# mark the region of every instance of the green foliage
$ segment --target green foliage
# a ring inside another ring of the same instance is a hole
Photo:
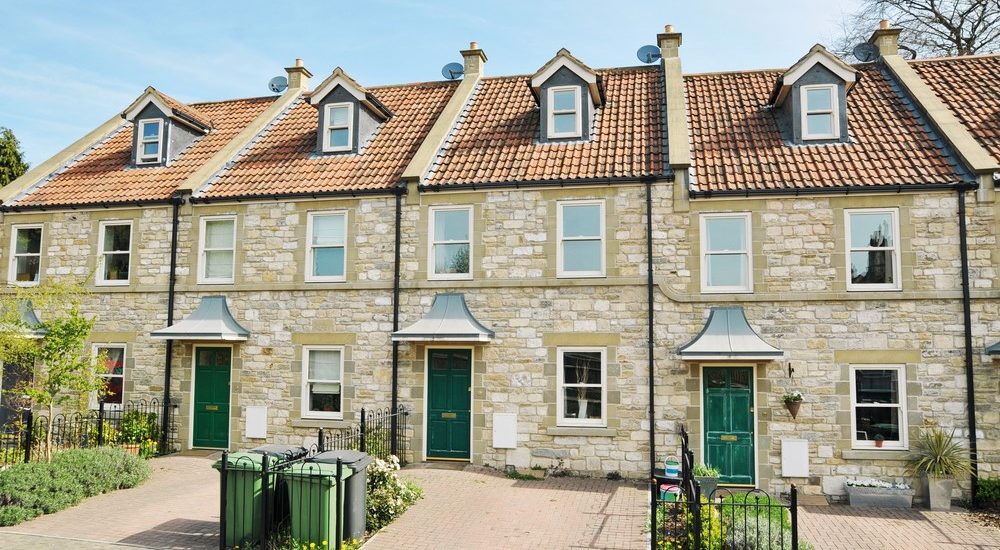
[[[1000,507],[1000,477],[992,478],[979,478],[976,499],[981,506],[990,507]]]
[[[743,517],[754,518],[766,518],[786,527],[790,527],[790,516],[788,511],[780,500],[774,499],[763,493],[745,493],[741,494],[731,494],[724,497],[721,502],[720,511],[724,521],[729,522],[733,517],[742,520]]]
[[[926,475],[932,477],[954,477],[972,474],[968,459],[968,451],[954,440],[954,429],[951,433],[947,433],[935,426],[923,430],[917,439],[913,442],[910,456],[907,462],[906,472],[910,475]]]
[[[143,412],[133,410],[123,414],[119,427],[119,440],[121,443],[136,444],[140,444],[148,440],[157,440],[159,437],[159,425],[157,421],[157,413],[151,412]]]
[[[693,475],[699,477],[712,477],[717,478],[721,475],[719,470],[715,468],[710,465],[706,465],[699,463],[693,469]]]
[[[0,128],[0,187],[5,186],[22,175],[28,170],[29,164],[24,161],[24,156],[19,141],[14,134],[9,128]]]
[[[792,546],[791,527],[780,522],[763,518],[745,518],[741,516],[725,526],[725,542],[724,547],[728,550],[791,550]],[[799,550],[811,550],[812,546],[805,541],[799,540]]]
[[[506,476],[511,479],[518,480],[535,481],[543,479],[534,475],[526,473],[522,473],[517,470],[512,468],[506,472]]]
[[[368,503],[367,518],[367,527],[370,532],[374,532],[389,524],[406,510],[410,505],[423,496],[422,489],[411,482],[405,482],[399,479],[396,473],[399,469],[399,461],[397,457],[391,455],[388,460],[375,459],[368,467],[367,472],[368,479],[367,496]]]
[[[103,433],[99,434],[97,424],[90,426],[87,436],[87,440],[91,446],[96,446],[100,440],[99,435],[103,435],[103,445],[110,445],[118,442],[120,435],[118,431],[110,421],[105,420],[103,423]]]
[[[69,450],[56,454],[51,463],[18,464],[0,472],[0,525],[13,525],[43,514],[53,513],[74,505],[87,497],[123,488],[134,487],[148,478],[151,470],[145,461],[120,449],[105,447],[101,448]]]
[[[662,550],[679,550],[693,547],[695,517],[690,507],[683,500],[676,503],[664,503],[659,505],[656,510],[657,540],[657,549]],[[717,508],[708,504],[708,499],[702,495],[699,513],[701,528],[699,550],[722,550],[722,525]],[[647,529],[651,528],[647,522]]]

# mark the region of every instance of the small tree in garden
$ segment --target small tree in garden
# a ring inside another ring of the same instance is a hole
[[[84,402],[92,392],[105,392],[105,381],[100,375],[105,358],[94,357],[88,352],[86,344],[95,323],[80,312],[80,303],[87,291],[76,281],[46,282],[34,287],[23,288],[0,299],[3,315],[0,336],[0,359],[5,363],[19,364],[32,369],[32,377],[15,390],[30,398],[32,406],[47,408],[50,421],[45,431],[45,455],[47,461],[51,461],[52,436],[51,423],[55,409],[73,401]],[[44,311],[44,320],[36,327],[27,327],[21,317],[19,309],[26,301]],[[29,337],[33,330],[45,331],[41,340]]]

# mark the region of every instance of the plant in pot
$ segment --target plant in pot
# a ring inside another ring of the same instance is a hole
[[[930,509],[935,510],[949,510],[951,505],[951,495],[954,484],[954,477],[972,474],[968,459],[968,451],[954,439],[954,429],[949,434],[934,425],[923,430],[913,445],[906,472],[910,475],[918,475],[922,478]]]
[[[718,485],[720,475],[720,471],[710,465],[698,464],[693,468],[693,474],[696,480],[699,484],[701,488],[701,494],[712,500],[712,495]]]
[[[785,393],[783,396],[783,401],[787,410],[788,410],[794,420],[797,415],[803,399],[803,394],[797,390],[793,390]]]
[[[876,448],[881,448],[883,445],[885,439],[884,435],[880,434],[878,434],[873,437],[874,444]]]

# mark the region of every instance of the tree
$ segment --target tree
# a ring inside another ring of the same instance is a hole
[[[20,148],[20,143],[12,131],[8,128],[0,128],[0,187],[5,186],[25,173],[29,169],[29,164],[23,160],[23,153]]]
[[[842,55],[849,55],[856,44],[866,41],[882,19],[888,20],[892,26],[901,28],[900,49],[910,57],[963,56],[1000,50],[1000,0],[861,0],[858,10],[845,18],[842,35],[835,48]]]
[[[104,357],[94,357],[88,352],[86,344],[95,322],[85,317],[80,310],[81,301],[86,292],[80,283],[73,281],[47,281],[36,287],[21,288],[0,298],[3,314],[0,324],[0,361],[32,367],[32,377],[15,390],[30,398],[32,406],[46,408],[50,419],[45,431],[45,459],[51,461],[52,438],[51,423],[56,409],[76,400],[81,408],[92,392],[105,392],[105,381],[100,375]],[[44,311],[46,320],[36,327],[25,326],[18,308],[27,301]],[[40,340],[31,338],[32,331],[45,332]]]

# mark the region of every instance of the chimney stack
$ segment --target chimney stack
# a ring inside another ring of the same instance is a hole
[[[477,42],[471,41],[468,49],[460,52],[464,60],[464,76],[467,77],[475,75],[476,77],[483,75],[483,66],[487,59],[485,52],[480,48]]]
[[[898,55],[898,46],[901,29],[897,28],[892,28],[888,20],[882,19],[879,23],[879,28],[875,30],[869,39],[868,42],[876,46],[879,50],[880,56]]]
[[[679,32],[675,32],[673,25],[669,24],[664,27],[664,32],[657,35],[658,45],[660,48],[662,57],[665,59],[679,57],[679,48],[682,43],[682,34]]]
[[[289,89],[300,89],[303,91],[308,91],[309,85],[309,80],[312,74],[305,66],[302,58],[296,58],[294,66],[285,68],[287,75],[288,85]]]

